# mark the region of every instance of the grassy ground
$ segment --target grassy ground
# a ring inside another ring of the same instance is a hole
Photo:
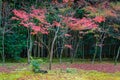
[[[54,59],[54,62],[52,66],[52,70],[50,71],[48,69],[48,63],[46,63],[42,65],[41,64],[41,69],[43,69],[48,70],[48,73],[46,74],[36,73],[32,72],[30,67],[26,62],[25,64],[26,60],[22,60],[25,62],[23,63],[9,63],[7,62],[3,67],[1,63],[0,64],[0,80],[120,80],[120,66],[119,62],[118,65],[114,66],[113,62],[106,61],[101,63],[97,62],[95,64],[91,64],[89,60],[87,61],[77,61],[77,60],[72,64],[71,65],[69,58],[68,60],[64,59],[66,60],[63,59],[63,63],[61,64],[59,64],[59,60]],[[45,62],[47,62],[47,59],[44,59]]]
[[[69,72],[61,70],[54,70],[50,71],[46,74],[35,73],[28,71],[19,71],[8,73],[0,73],[0,80],[120,80],[120,73],[106,73],[94,71],[89,71],[79,70],[71,72]]]

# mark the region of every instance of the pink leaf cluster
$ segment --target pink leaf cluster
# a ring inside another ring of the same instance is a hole
[[[18,10],[14,9],[13,12],[16,16],[17,18],[16,19],[18,19],[19,18],[23,20],[21,21],[28,21],[29,19],[29,13],[28,15],[25,11],[21,10]],[[15,19],[15,17],[13,18],[11,19]]]
[[[68,26],[73,30],[79,30],[92,29],[97,28],[98,25],[90,18],[85,18],[85,17],[81,19],[79,19],[71,17],[66,17],[68,18],[64,17],[64,21],[67,25]]]
[[[22,10],[15,10],[17,9],[13,10],[13,12],[15,16],[16,17],[12,17],[13,20],[20,20],[21,21],[20,24],[21,25],[25,27],[30,28],[34,31],[30,33],[33,34],[33,35],[38,33],[39,32],[43,34],[48,34],[48,28],[47,30],[49,23],[47,23],[46,19],[45,21],[45,16],[46,10],[44,9],[38,9],[32,8],[31,12],[29,13],[26,12]],[[33,20],[34,18],[38,20],[39,20],[39,25],[34,23]]]

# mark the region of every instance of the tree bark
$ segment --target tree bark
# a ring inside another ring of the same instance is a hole
[[[5,33],[5,27],[4,25],[3,29],[2,42],[2,61],[4,66],[5,60],[5,56],[4,49],[5,49],[4,45]]]
[[[82,56],[83,62],[85,58],[84,49],[84,43],[82,46]]]
[[[120,53],[120,46],[119,46],[117,54],[115,60],[115,65],[117,65],[117,61]]]
[[[58,30],[59,32],[59,27],[57,27],[57,32],[56,30],[55,35],[52,42],[50,53],[50,57],[49,66],[49,70],[51,70],[52,61],[53,57],[53,51],[55,42],[57,38]]]
[[[6,8],[6,2],[3,3],[2,0],[0,0],[0,27],[2,30],[2,63],[4,66],[5,60],[5,55],[4,51],[5,47],[4,46],[5,32],[5,26],[6,14],[5,15],[6,11],[5,8],[6,10],[5,6]],[[5,20],[3,20],[1,19],[5,18]]]
[[[96,42],[95,51],[95,52],[93,56],[92,64],[94,64],[97,53],[98,46]]]
[[[28,39],[28,43],[27,41],[28,46],[28,50],[27,54],[28,60],[28,64],[30,64],[30,59],[32,51],[32,37],[30,33],[31,31],[31,29],[28,30],[28,36],[29,34]],[[30,31],[29,32],[29,30],[30,30]],[[30,42],[29,43],[29,41],[30,41]]]

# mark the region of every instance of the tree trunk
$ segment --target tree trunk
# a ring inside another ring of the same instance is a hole
[[[73,56],[73,61],[71,62],[74,62],[78,49],[79,45],[79,42],[78,42],[75,50]]]
[[[111,45],[109,45],[109,58],[111,54]]]
[[[29,48],[28,49],[27,55],[28,57],[28,64],[30,64],[30,59],[32,51],[32,37],[30,33],[31,32],[31,28],[30,31],[28,29],[28,35],[29,35],[28,39],[28,43],[27,43]],[[29,41],[30,39],[30,43]]]
[[[100,62],[102,62],[102,52],[103,44],[105,37],[105,33],[103,33],[100,45],[100,52],[99,59],[100,57]]]
[[[63,47],[60,54],[60,65],[62,63],[62,59]]]
[[[97,43],[96,42],[95,52],[93,56],[92,64],[94,64],[97,53],[97,49],[98,49]]]
[[[3,29],[2,42],[2,62],[4,66],[5,60],[5,56],[4,49],[5,49],[4,45],[5,33],[5,25]]]
[[[51,69],[51,67],[53,55],[54,44],[56,40],[57,36],[56,34],[55,36],[52,43],[51,47],[50,56],[49,69],[50,71]]]
[[[100,46],[100,62],[102,62],[102,46]]]
[[[54,53],[53,49],[54,51],[54,45],[57,38],[57,34],[59,30],[59,27],[57,27],[57,30],[53,39],[50,52],[50,57],[49,66],[49,70],[51,70],[52,61],[53,57],[53,51]]]
[[[115,65],[117,65],[117,61],[120,53],[120,46],[119,46],[117,54],[115,60]]]
[[[82,46],[82,58],[84,62],[85,57],[83,56],[85,56],[84,53],[84,43]]]

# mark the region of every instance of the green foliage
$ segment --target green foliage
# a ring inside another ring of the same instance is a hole
[[[55,21],[60,22],[60,17],[58,15],[59,10],[58,12],[58,10],[53,8],[54,7],[50,8],[52,7],[49,8],[49,13],[46,14],[46,18],[47,22],[52,24],[54,20]]]
[[[40,64],[44,63],[43,62],[43,60],[41,59],[35,59],[31,58],[32,60],[31,61],[31,65],[32,69],[35,73],[39,72],[40,68]]]
[[[22,53],[23,49],[26,49],[27,45],[27,29],[23,28],[25,27],[19,26],[14,26],[12,30],[13,33],[9,34],[11,33],[6,34],[5,37],[5,52],[7,56],[12,58],[16,60],[20,60],[20,54]]]
[[[76,18],[83,18],[85,14],[85,10],[83,9],[77,9],[74,15]]]

